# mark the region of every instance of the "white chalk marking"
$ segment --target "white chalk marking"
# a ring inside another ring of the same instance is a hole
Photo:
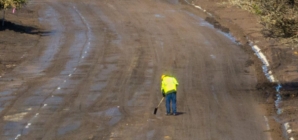
[[[79,9],[78,11],[74,5],[73,7],[77,13],[78,15],[79,13],[79,15],[83,21],[84,23],[87,27],[89,34],[91,31],[91,30],[90,26],[87,22],[85,18],[79,11]],[[91,44],[90,39],[88,36],[88,48],[90,44]],[[83,59],[86,57],[84,56],[80,57]],[[85,53],[87,53],[86,51]]]
[[[46,107],[47,105],[48,104],[44,104],[43,107]]]
[[[252,47],[253,49],[262,61],[264,65],[266,65],[268,68],[269,64],[269,63],[265,55],[262,53],[260,48],[256,45],[255,45]]]
[[[195,6],[195,7],[201,10],[204,10],[199,6],[193,5]]]
[[[270,75],[269,77],[271,82],[275,82],[276,81],[273,75]]]
[[[29,128],[31,126],[31,122],[30,124],[29,122],[25,128]]]
[[[287,121],[284,125],[284,126],[286,129],[287,131],[290,127],[290,126],[288,122]]]
[[[254,45],[253,48],[256,52],[260,52],[260,48],[258,46]]]
[[[263,67],[265,75],[267,76],[268,80],[270,80],[270,82],[275,82],[277,81],[273,75],[272,76],[272,71],[267,72],[267,68],[270,66],[268,61],[266,57],[261,51],[261,50],[257,45],[253,45],[252,48],[255,52],[255,53],[263,63],[264,65]],[[253,42],[251,41],[250,41],[251,43]]]
[[[197,5],[196,5],[192,3],[194,2],[190,3],[186,0],[183,0],[190,5],[194,6],[194,7],[199,9],[206,13],[210,16],[212,17],[214,16],[210,13],[206,11],[208,10],[206,10],[201,7]]]
[[[58,87],[57,90],[60,90],[61,88],[62,87]]]
[[[270,129],[269,122],[268,124],[268,119],[265,115],[264,117],[268,131]]]
[[[265,115],[264,117],[266,124],[267,130],[270,130],[269,121],[268,123],[268,119]],[[267,136],[269,137],[269,140],[273,140],[272,139],[271,135]]]
[[[18,134],[15,138],[16,139],[18,139],[21,135],[22,134]]]
[[[73,76],[71,75],[73,74],[69,74],[69,77]]]

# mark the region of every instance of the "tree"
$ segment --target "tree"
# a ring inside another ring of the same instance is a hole
[[[3,13],[2,26],[4,26],[5,17],[5,13],[7,9],[12,8],[20,8],[21,6],[26,4],[27,2],[27,0],[0,0],[0,9],[3,10]]]

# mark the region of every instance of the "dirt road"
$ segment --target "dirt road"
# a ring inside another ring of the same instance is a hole
[[[46,140],[73,140],[98,139],[121,140],[126,139],[149,140],[170,139],[181,140],[266,140],[271,138],[264,113],[259,107],[255,87],[257,81],[254,67],[247,65],[250,60],[249,56],[227,35],[215,29],[203,20],[204,14],[175,0],[90,0],[86,1],[76,0],[33,0],[29,2],[29,6],[41,6],[40,20],[51,32],[41,39],[38,45],[47,48],[35,57],[27,60],[10,73],[1,78],[0,86],[1,116],[0,127],[1,139]],[[160,87],[160,76],[163,72],[176,76],[180,84],[178,91],[178,116],[165,116],[165,107],[161,106],[156,115],[151,114],[161,98]]]

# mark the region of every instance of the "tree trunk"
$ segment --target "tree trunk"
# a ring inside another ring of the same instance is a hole
[[[2,26],[4,26],[5,20],[5,11],[7,10],[3,9],[3,15],[2,22]]]

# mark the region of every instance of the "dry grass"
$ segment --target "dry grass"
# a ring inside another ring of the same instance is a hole
[[[264,26],[264,35],[268,37],[277,38],[281,40],[281,43],[286,44],[293,44],[298,43],[298,3],[291,3],[290,4],[291,0],[227,0],[227,2],[223,2],[220,4],[225,5],[232,5],[248,11],[252,13],[256,14],[260,16],[261,22]]]
[[[255,1],[247,0],[228,0],[226,1],[225,1],[218,3],[219,5],[230,6],[236,6],[242,9],[249,11],[253,13],[257,13],[258,14],[260,12],[256,2]]]

